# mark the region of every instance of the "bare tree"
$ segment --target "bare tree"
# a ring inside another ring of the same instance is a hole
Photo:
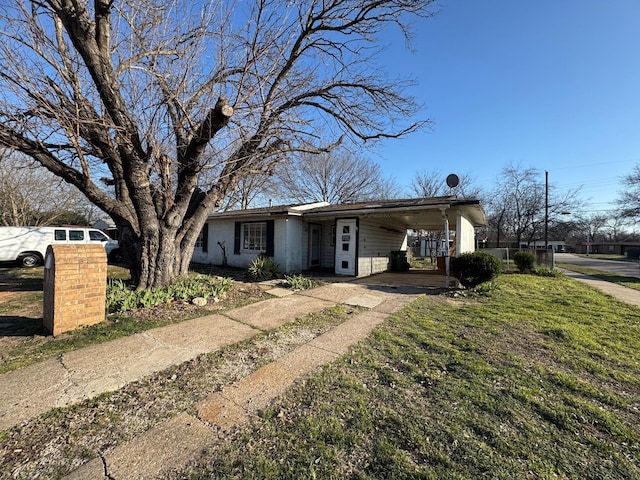
[[[193,2],[185,0],[6,0],[0,13],[0,144],[23,152],[84,193],[89,200],[113,218],[120,232],[122,246],[138,288],[165,285],[187,272],[197,236],[213,207],[219,207],[245,176],[265,170],[294,151],[322,151],[345,135],[358,142],[402,136],[422,127],[428,121],[413,121],[418,105],[403,92],[410,82],[390,77],[376,67],[375,58],[380,48],[375,37],[388,27],[396,27],[409,40],[411,18],[430,16],[432,0],[360,0],[283,2],[267,0]]]
[[[295,202],[305,203],[322,201],[336,204],[394,197],[397,191],[393,179],[384,179],[379,165],[370,159],[358,156],[346,149],[338,149],[331,152],[316,154],[304,153],[281,165],[277,171],[278,187],[281,198],[290,199]]]
[[[533,168],[525,168],[520,165],[510,164],[503,169],[497,182],[497,186],[489,197],[488,206],[488,221],[491,234],[495,239],[498,247],[504,235],[516,241],[519,247],[523,240],[529,242],[543,236],[545,221],[550,225],[561,221],[561,215],[575,206],[576,191],[557,193],[553,187],[549,187],[549,198],[548,205],[545,192],[546,187],[543,173]],[[549,216],[545,219],[545,205],[549,208]]]
[[[419,197],[424,197],[453,196],[465,198],[477,198],[481,196],[482,192],[481,188],[475,185],[473,177],[468,174],[457,175],[459,182],[456,187],[450,188],[446,182],[446,176],[440,171],[425,171],[418,172],[411,182],[410,189],[413,194]]]
[[[277,190],[276,183],[271,172],[266,172],[262,173],[257,173],[245,176],[239,180],[233,192],[231,192],[225,201],[221,209],[225,211],[241,209],[246,209],[252,207],[265,206],[269,201],[273,199]]]
[[[94,208],[79,191],[52,174],[38,164],[25,157],[0,149],[0,225],[9,226],[33,226],[63,224],[85,224],[91,220]]]
[[[620,195],[617,202],[621,210],[620,211],[621,215],[628,218],[636,220],[640,220],[640,164],[637,164],[630,173],[623,178],[623,190],[618,194]]]

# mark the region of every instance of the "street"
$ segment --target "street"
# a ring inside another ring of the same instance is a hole
[[[636,277],[640,277],[640,267],[639,263],[635,262],[618,261],[599,259],[591,257],[580,256],[567,253],[555,253],[555,263],[567,263],[621,275]]]

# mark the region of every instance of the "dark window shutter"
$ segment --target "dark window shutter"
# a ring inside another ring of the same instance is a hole
[[[207,251],[208,253],[208,229],[209,225],[207,221],[203,226],[202,233],[202,251],[206,253]]]
[[[271,257],[274,256],[274,220],[266,220],[266,236],[267,234],[266,243],[266,255]]]
[[[235,222],[234,241],[234,254],[238,255],[240,254],[241,240],[241,222]]]

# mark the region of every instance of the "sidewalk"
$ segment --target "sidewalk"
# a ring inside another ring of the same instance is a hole
[[[602,291],[624,302],[640,307],[640,291],[602,280],[587,275],[564,269],[560,269],[565,276],[578,280]]]
[[[0,430],[5,430],[41,415],[56,407],[69,406],[123,386],[174,365],[252,337],[262,331],[278,327],[295,319],[340,303],[363,307],[367,310],[260,369],[251,375],[194,405],[195,416],[184,413],[161,424],[127,444],[111,450],[82,466],[67,477],[71,479],[122,478],[153,478],[166,468],[179,468],[218,442],[216,431],[247,422],[291,386],[296,380],[345,353],[391,314],[428,290],[424,288],[361,284],[348,282],[328,284],[311,290],[295,293],[278,288],[271,290],[273,298],[222,313],[199,318],[74,351],[0,376]]]

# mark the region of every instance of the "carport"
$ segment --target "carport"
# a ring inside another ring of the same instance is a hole
[[[351,219],[357,228],[357,248],[355,252],[358,268],[354,276],[360,277],[379,274],[387,269],[388,256],[392,250],[407,250],[407,229],[445,232],[445,242],[449,246],[449,239],[455,237],[450,254],[457,255],[475,250],[475,228],[486,226],[486,217],[478,199],[462,199],[450,196],[415,199],[393,200],[360,203],[322,206],[305,212],[305,221],[310,223],[335,222],[338,236],[335,245],[336,250],[340,249],[341,219]],[[433,272],[410,272],[416,276],[416,280],[404,279],[404,281],[423,282],[430,279],[430,283],[445,285],[449,283],[449,251],[445,251],[445,279],[438,281]],[[383,257],[384,267],[377,263]],[[340,274],[338,265],[334,273]]]

